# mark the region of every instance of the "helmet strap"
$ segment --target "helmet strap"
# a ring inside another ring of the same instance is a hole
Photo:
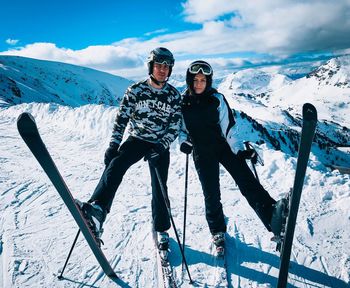
[[[159,81],[152,75],[154,74],[150,74],[150,78],[155,84],[160,86],[164,84],[168,81],[168,79],[167,77],[165,81]]]

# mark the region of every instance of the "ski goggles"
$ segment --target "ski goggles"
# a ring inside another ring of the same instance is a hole
[[[157,57],[154,61],[154,63],[160,64],[164,64],[170,67],[174,65],[174,61],[171,59],[163,57]]]
[[[188,69],[191,74],[197,74],[201,72],[203,74],[208,76],[212,74],[213,71],[212,70],[211,66],[205,63],[194,63],[190,65]]]

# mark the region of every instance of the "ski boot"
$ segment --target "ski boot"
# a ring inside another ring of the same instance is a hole
[[[86,219],[90,229],[92,232],[99,247],[101,247],[101,244],[104,244],[101,238],[103,231],[103,222],[105,221],[107,212],[103,210],[101,206],[93,202],[94,203],[84,202],[80,202],[79,200],[75,200],[83,214],[84,218]]]
[[[287,198],[283,198],[277,201],[274,206],[271,219],[271,229],[274,235],[271,240],[277,243],[276,251],[280,251],[283,240],[285,230],[286,222],[289,210],[289,201],[288,196]]]
[[[161,260],[166,260],[168,259],[169,249],[169,234],[166,232],[157,232],[157,237],[158,249],[160,256],[163,259]]]
[[[214,245],[215,245],[216,251],[216,256],[219,257],[224,257],[225,241],[225,233],[223,232],[220,232],[213,234],[212,240]]]

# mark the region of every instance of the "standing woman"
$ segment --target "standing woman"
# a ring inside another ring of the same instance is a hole
[[[195,165],[201,184],[204,196],[206,217],[210,231],[213,237],[213,242],[216,246],[217,256],[223,255],[226,227],[221,200],[219,178],[219,163],[221,163],[234,179],[244,197],[246,198],[249,204],[256,212],[268,231],[272,231],[278,233],[271,223],[272,216],[276,202],[255,178],[245,160],[253,157],[254,150],[239,151],[234,143],[235,121],[232,112],[224,96],[212,87],[213,69],[206,61],[195,61],[188,67],[186,75],[187,90],[184,92],[182,108],[183,120],[179,138],[180,142],[180,150],[188,155],[193,151],[193,157]]]

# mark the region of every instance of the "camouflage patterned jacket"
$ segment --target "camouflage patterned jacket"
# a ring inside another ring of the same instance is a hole
[[[178,135],[181,121],[181,94],[171,85],[166,83],[162,89],[157,89],[148,84],[147,79],[130,86],[126,91],[120,104],[120,107],[116,116],[113,129],[111,141],[119,145],[121,143],[126,126],[130,122],[129,132],[131,136],[153,143],[160,143],[167,149]]]

